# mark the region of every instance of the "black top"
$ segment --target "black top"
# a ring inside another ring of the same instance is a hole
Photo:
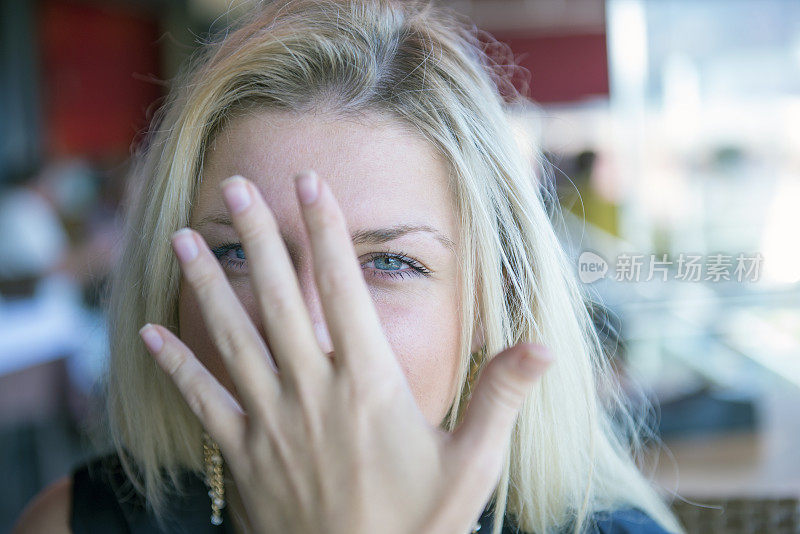
[[[73,495],[70,526],[74,534],[104,533],[147,534],[232,534],[231,521],[226,508],[222,508],[223,522],[219,527],[210,523],[211,510],[208,491],[202,479],[187,471],[182,476],[185,483],[185,496],[170,498],[170,515],[164,529],[160,528],[151,512],[146,509],[143,498],[133,488],[124,473],[116,453],[98,457],[78,466],[72,471]],[[595,514],[595,524],[585,533],[590,534],[662,534],[666,532],[647,515],[635,508]],[[488,505],[480,519],[480,534],[489,533],[493,518]],[[502,534],[514,534],[518,530],[507,520]]]

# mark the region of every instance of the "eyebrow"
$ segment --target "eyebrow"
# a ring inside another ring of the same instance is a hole
[[[351,234],[351,238],[354,245],[367,244],[381,244],[395,240],[412,233],[426,233],[431,235],[435,240],[455,254],[456,252],[456,246],[454,242],[434,227],[424,224],[419,225],[405,224],[400,224],[391,226],[369,229],[360,229],[355,231]],[[232,222],[227,214],[215,214],[204,218],[199,222],[196,228],[200,229],[210,223],[214,223],[219,225],[232,226]]]

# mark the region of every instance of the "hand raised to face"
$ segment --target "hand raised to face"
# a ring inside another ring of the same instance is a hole
[[[310,170],[298,174],[295,186],[313,257],[314,276],[336,357],[328,359],[317,343],[294,271],[275,219],[258,190],[246,179],[236,176],[224,181],[221,190],[247,257],[266,340],[262,337],[232,290],[218,262],[201,237],[190,228],[175,232],[172,242],[184,277],[198,302],[205,323],[235,387],[238,400],[217,381],[179,338],[160,325],[146,325],[141,333],[152,354],[170,376],[209,434],[219,443],[245,507],[248,523],[255,532],[316,533],[465,533],[479,515],[499,476],[504,448],[521,402],[550,361],[543,347],[523,343],[497,354],[482,374],[462,424],[452,435],[442,432],[423,418],[382,329],[347,231],[345,219],[328,185]]]

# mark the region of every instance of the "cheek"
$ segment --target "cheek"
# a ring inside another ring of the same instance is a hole
[[[446,413],[455,390],[455,383],[460,351],[459,346],[460,327],[457,314],[452,299],[434,298],[436,292],[421,296],[373,295],[373,300],[387,338],[408,380],[410,388],[422,412],[431,424],[438,425]]]

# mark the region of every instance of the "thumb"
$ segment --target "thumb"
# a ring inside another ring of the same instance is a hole
[[[490,457],[498,456],[505,446],[518,412],[525,397],[553,361],[552,355],[545,346],[531,343],[522,343],[509,348],[500,353],[491,360],[481,374],[476,388],[469,402],[463,422],[453,435],[453,445],[471,456],[483,457],[482,451]]]

